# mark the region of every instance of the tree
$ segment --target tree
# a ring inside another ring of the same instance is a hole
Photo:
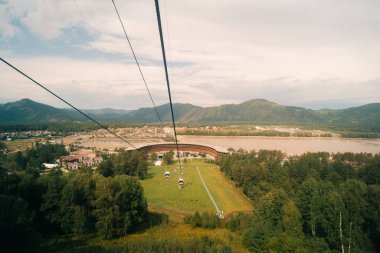
[[[143,179],[146,177],[147,173],[148,164],[147,161],[147,156],[141,152],[135,150],[131,152],[130,152],[127,157],[128,159],[128,165],[130,169],[130,173],[127,173],[127,175],[133,176],[137,176],[141,179]]]
[[[151,152],[150,159],[153,163],[154,162],[158,160],[158,158],[157,153],[153,152],[152,154]]]
[[[97,181],[95,193],[95,198],[93,202],[94,212],[96,219],[96,226],[98,235],[105,239],[109,239],[118,236],[127,234],[132,229],[142,222],[147,212],[147,204],[143,194],[143,190],[140,184],[137,180],[125,175],[120,175],[113,178],[109,178],[99,177]]]
[[[105,177],[109,177],[114,175],[114,167],[112,161],[109,159],[105,159],[107,160],[103,160],[99,165],[97,169],[98,172]]]
[[[271,230],[275,231],[282,231],[282,210],[283,206],[287,201],[288,198],[286,194],[283,190],[273,189],[272,190],[260,198],[258,201],[256,212],[256,218],[266,224]]]
[[[283,229],[284,231],[293,237],[303,238],[302,224],[301,220],[302,218],[301,214],[294,201],[290,200],[282,207],[283,215],[282,221]]]
[[[143,189],[138,181],[128,176],[117,176],[113,179],[120,185],[120,189],[116,196],[116,202],[119,208],[121,214],[124,220],[122,221],[123,225],[122,232],[121,234],[125,234],[136,225],[142,222],[145,217],[147,213],[147,203],[143,193]]]
[[[7,147],[5,143],[1,141],[0,142],[0,151],[5,151]]]
[[[168,151],[170,152],[166,152],[163,156],[163,159],[166,164],[168,165],[173,164],[174,154],[174,152],[172,151]]]
[[[61,227],[65,233],[73,233],[79,235],[89,234],[89,233],[93,232],[93,218],[91,213],[92,207],[92,201],[94,197],[95,185],[95,181],[91,174],[87,173],[73,172],[70,176],[67,183],[63,189],[62,194],[61,205],[60,203],[61,208],[60,212],[61,216]]]
[[[31,227],[33,219],[33,215],[28,209],[26,201],[19,197],[15,196],[0,194],[0,238],[1,248],[2,252],[8,253],[15,252],[23,252],[27,246],[28,242],[31,238],[32,231]]]
[[[40,209],[48,221],[54,226],[59,228],[61,223],[61,215],[60,211],[61,207],[62,192],[64,187],[66,183],[64,179],[61,176],[62,172],[55,173],[55,171],[53,168],[49,173],[48,177],[46,178],[47,182],[47,187],[46,191],[42,196],[43,202]]]
[[[368,187],[364,182],[352,179],[345,181],[341,186],[340,192],[346,211],[347,215],[343,221],[343,232],[346,239],[345,244],[346,248],[352,249],[355,251],[361,249],[370,249],[369,244],[369,240],[362,228],[364,224],[369,208],[367,200],[368,196]]]
[[[368,188],[368,192],[367,199],[368,207],[365,218],[366,220],[365,224],[366,223],[365,227],[368,227],[369,235],[370,238],[374,244],[375,252],[380,252],[380,241],[377,239],[380,238],[380,211],[379,213],[380,207],[380,185],[376,184],[378,185],[370,185]]]

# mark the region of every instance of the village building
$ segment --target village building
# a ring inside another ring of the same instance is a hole
[[[94,159],[94,163],[97,164],[101,163],[102,161],[103,163],[103,158],[101,157],[95,157]]]
[[[62,156],[60,159],[60,163],[63,164],[71,163],[75,162],[79,162],[79,161],[78,157],[71,155],[67,155],[69,156]]]
[[[69,170],[76,170],[80,167],[82,166],[86,166],[91,167],[102,162],[104,158],[100,157],[96,157],[95,154],[71,154],[66,156],[62,156],[61,158],[56,160],[56,162],[62,165]]]
[[[94,165],[94,161],[90,159],[84,159],[86,160],[82,160],[81,162],[84,166],[88,166],[89,167]]]
[[[52,169],[60,166],[58,165],[60,164],[53,164],[47,163],[43,163],[42,166],[43,169]]]
[[[66,164],[68,170],[78,170],[79,166],[79,163],[77,162],[69,162],[68,164],[67,162],[67,166]]]

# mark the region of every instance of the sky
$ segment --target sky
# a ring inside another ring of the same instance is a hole
[[[252,99],[263,98],[280,104],[299,106],[314,109],[328,108],[337,109],[363,105],[380,101],[380,1],[376,0],[232,0],[160,0],[160,5],[173,102],[178,103],[189,103],[201,106],[213,106],[232,103],[236,104]],[[132,109],[152,106],[147,92],[124,35],[111,0],[0,0],[0,56],[79,108],[109,108]],[[115,0],[145,78],[157,105],[168,103],[168,99],[155,8],[153,0]],[[26,98],[58,107],[68,107],[0,61],[0,104]]]

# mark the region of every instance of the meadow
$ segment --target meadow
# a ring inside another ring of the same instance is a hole
[[[148,178],[141,181],[149,207],[153,210],[166,212],[170,214],[174,214],[183,215],[192,213],[196,211],[203,212],[216,212],[215,208],[210,199],[204,187],[196,169],[198,167],[208,188],[215,200],[219,208],[227,215],[237,211],[251,211],[253,207],[249,200],[243,194],[240,189],[236,188],[233,183],[226,178],[215,164],[207,163],[202,160],[188,160],[183,166],[184,187],[181,189],[178,188],[179,169],[177,168],[178,164],[158,166],[150,166],[148,172]],[[164,174],[167,169],[171,174],[170,178],[165,178]]]
[[[10,141],[4,141],[5,144],[10,152],[14,152],[26,150],[28,148],[32,147],[33,142],[39,141],[41,139],[30,138],[28,139],[18,139]]]

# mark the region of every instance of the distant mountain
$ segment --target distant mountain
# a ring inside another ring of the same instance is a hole
[[[83,118],[77,112],[66,109],[60,109],[47,105],[35,102],[29,99],[23,99],[18,101],[4,104],[0,104],[0,125],[25,125],[29,124],[52,123],[56,123],[75,122],[83,120]]]
[[[262,99],[256,99],[254,100],[250,100],[237,105],[233,104],[204,108],[198,111],[194,111],[186,115],[179,121],[188,122],[221,122],[225,121],[232,122],[252,122],[266,124],[286,124],[284,123],[296,124],[301,122],[306,123],[318,122],[321,118],[319,114],[314,111],[299,107],[285,106],[281,105]]]
[[[158,122],[157,114],[154,108],[140,108],[140,109],[132,111],[128,114],[127,119],[138,122]],[[187,122],[188,115],[191,115],[200,111],[204,108],[196,106],[189,104],[173,104],[174,115],[177,122]],[[159,106],[157,106],[157,110],[159,114],[162,121],[165,122],[171,122],[172,118],[170,108],[170,104],[166,104]]]
[[[203,123],[234,122],[239,123],[244,122],[258,124],[271,124],[313,126],[344,129],[354,129],[358,130],[380,132],[380,103],[376,103],[340,110],[331,110],[329,109],[317,110],[306,109],[301,107],[287,106],[281,105],[262,99],[256,99],[237,104],[230,104],[205,108],[188,104],[173,104],[176,122],[187,123]],[[0,125],[37,124],[49,124],[71,122],[69,123],[89,121],[73,109],[60,109],[39,103],[37,103],[29,99],[21,99],[23,100],[0,105]],[[94,118],[100,121],[120,121],[148,123],[154,123],[158,122],[156,111],[152,108],[142,108],[135,110],[126,110],[106,108],[107,109],[89,109],[83,110]],[[157,107],[160,117],[163,122],[171,122],[171,116],[169,103]]]
[[[105,108],[101,109],[83,109],[82,111],[96,119],[98,119],[104,121],[115,121],[123,119],[125,119],[127,116],[131,111],[130,110],[116,109],[108,108]]]
[[[351,128],[367,130],[376,132],[380,132],[380,103],[373,103],[365,105],[341,110],[317,111],[326,118],[327,122],[325,122],[325,125],[342,128]]]

